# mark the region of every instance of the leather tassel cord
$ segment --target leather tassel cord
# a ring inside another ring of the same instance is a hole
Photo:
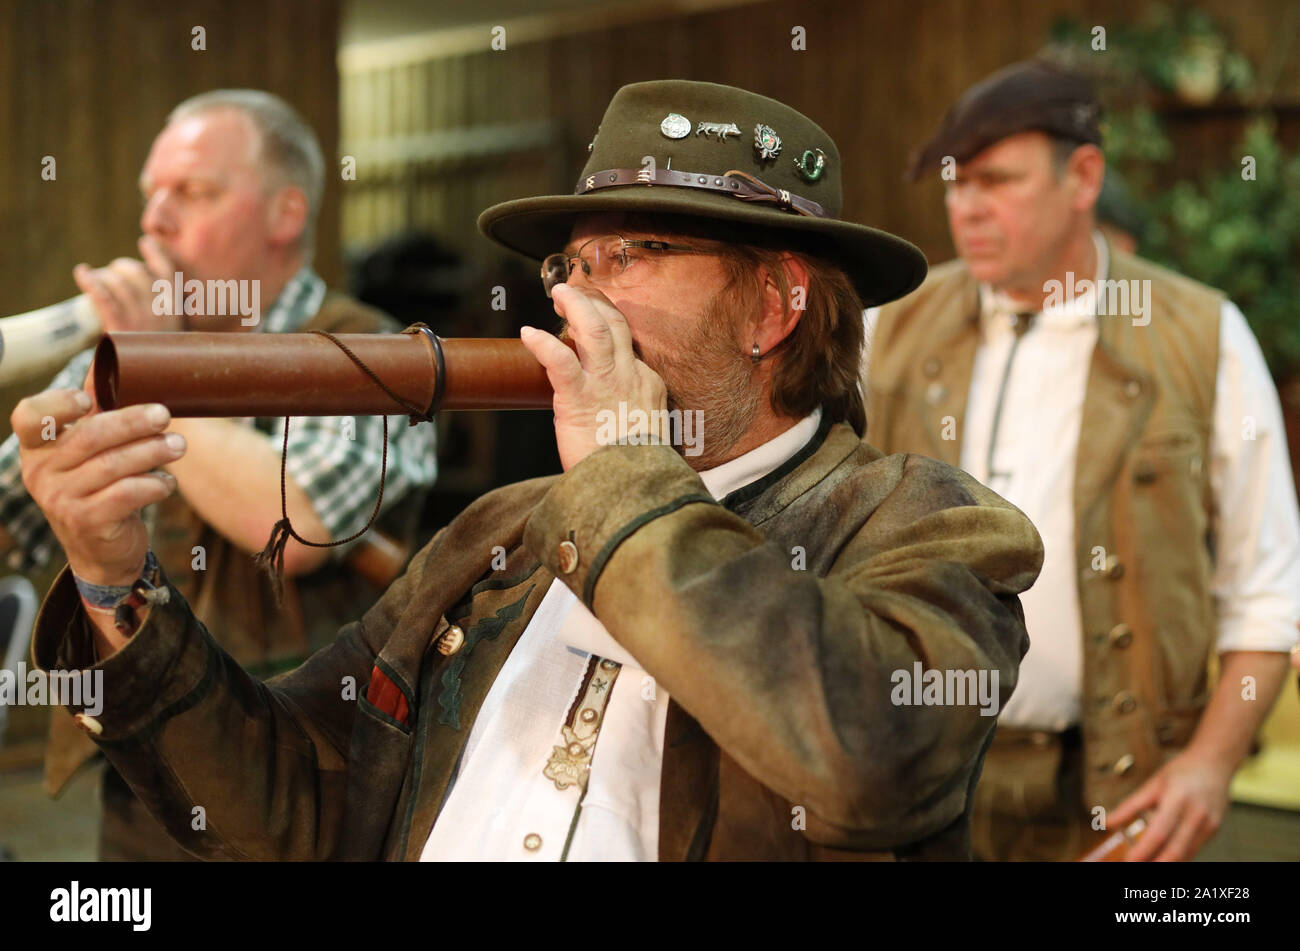
[[[277,606],[281,606],[283,597],[283,566],[285,549],[290,538],[307,547],[328,548],[348,543],[358,538],[370,529],[381,509],[386,476],[386,465],[388,434],[387,416],[383,416],[383,443],[378,494],[374,508],[364,527],[346,538],[328,542],[314,542],[301,537],[292,526],[287,510],[286,473],[288,439],[290,417],[286,417],[280,471],[280,485],[282,516],[273,527],[265,547],[254,559],[256,567],[268,573]],[[341,341],[328,331],[316,330],[311,332],[327,338],[343,351],[362,372],[409,414],[409,425],[413,426],[420,422],[431,422],[438,408],[435,404],[424,410],[396,394]],[[418,333],[428,329],[422,322],[405,328],[402,333]]]

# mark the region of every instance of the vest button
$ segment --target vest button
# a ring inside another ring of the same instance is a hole
[[[1109,639],[1112,646],[1116,648],[1126,648],[1132,643],[1133,635],[1129,626],[1122,622],[1113,627],[1109,634]]]
[[[936,405],[942,402],[948,394],[948,389],[944,384],[937,382],[933,382],[926,388],[926,401],[931,405]]]
[[[1117,776],[1123,776],[1130,772],[1135,764],[1136,760],[1133,754],[1124,754],[1110,767],[1112,772]]]
[[[1123,577],[1124,573],[1124,566],[1119,560],[1117,555],[1109,554],[1106,559],[1106,574],[1109,578],[1117,580]]]
[[[465,639],[464,631],[459,626],[453,625],[438,638],[435,646],[437,651],[445,656],[449,656],[455,653],[463,646]]]
[[[1114,697],[1113,705],[1118,712],[1125,714],[1132,712],[1137,706],[1137,701],[1135,696],[1130,692],[1126,691],[1122,691]]]
[[[1157,473],[1154,467],[1150,463],[1144,462],[1139,464],[1135,467],[1134,474],[1135,481],[1139,484],[1151,484],[1157,479]]]
[[[938,357],[931,356],[924,361],[922,368],[924,375],[932,378],[937,376],[941,368],[941,362]]]
[[[1124,393],[1131,399],[1135,399],[1141,395],[1142,389],[1141,384],[1136,380],[1130,379],[1124,383]]]

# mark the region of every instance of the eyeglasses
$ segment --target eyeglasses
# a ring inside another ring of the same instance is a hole
[[[540,274],[548,299],[556,285],[567,282],[576,267],[581,267],[583,274],[593,285],[607,287],[624,287],[633,286],[640,272],[633,267],[639,258],[630,249],[703,254],[715,253],[707,249],[684,246],[656,240],[629,240],[617,234],[591,238],[582,244],[574,254],[556,253],[548,256],[542,263]]]

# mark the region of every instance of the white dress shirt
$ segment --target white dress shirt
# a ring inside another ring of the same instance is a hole
[[[558,577],[552,584],[491,687],[474,722],[451,791],[423,849],[421,860],[557,861],[566,853],[569,861],[657,860],[660,778],[668,696]],[[561,728],[582,684],[590,656],[622,663],[606,705],[596,742],[585,798],[576,784],[562,790],[542,773],[555,747],[563,743]],[[822,413],[818,410],[782,434],[742,456],[699,475],[716,500],[771,473],[803,448],[817,431]]]
[[[1084,396],[1097,333],[1092,292],[1041,312],[1021,338],[1008,374],[1007,361],[1013,347],[1015,305],[981,285],[980,342],[975,356],[962,434],[961,467],[1021,509],[1040,531],[1045,549],[1044,567],[1036,583],[1021,596],[1032,646],[1021,664],[1019,685],[999,718],[1007,726],[1058,731],[1081,721],[1083,653],[1075,546],[1073,489]],[[1216,507],[1213,589],[1218,626],[1217,651],[1288,651],[1296,643],[1300,604],[1300,522],[1279,401],[1259,347],[1241,311],[1227,300],[1222,307],[1209,476]],[[1005,374],[1006,388],[989,471],[989,449],[996,404]],[[1107,244],[1094,232],[1100,281],[1108,272]],[[1254,439],[1242,438],[1246,420],[1254,420]],[[867,312],[867,332],[870,339],[878,311]]]

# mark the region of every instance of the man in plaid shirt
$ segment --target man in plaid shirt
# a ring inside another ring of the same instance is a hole
[[[327,288],[309,265],[325,165],[315,135],[286,103],[262,91],[234,90],[203,94],[178,105],[154,143],[139,180],[144,199],[138,259],[119,258],[101,269],[78,265],[73,276],[92,302],[106,330],[189,330],[277,333],[319,329],[342,333],[397,331],[396,321]],[[240,664],[262,676],[293,666],[332,636],[343,617],[357,616],[376,599],[388,580],[362,578],[345,563],[345,553],[366,539],[332,548],[306,547],[290,539],[284,552],[285,598],[278,606],[266,578],[252,563],[281,515],[280,471],[285,419],[174,419],[168,431],[187,449],[163,476],[178,490],[147,514],[155,551],[166,563],[191,566],[182,591],[198,617]],[[384,439],[381,417],[294,418],[290,427],[285,468],[285,499],[295,531],[317,543],[347,538],[367,525],[378,493]],[[388,452],[382,511],[375,524],[411,547],[425,492],[436,474],[433,428],[397,415],[388,418]],[[58,543],[23,483],[16,437],[10,436],[0,447],[0,549],[11,568],[24,572],[48,564]],[[110,767],[105,777],[101,858],[185,858]],[[94,752],[63,710],[54,710],[45,786],[56,794]],[[185,280],[238,282],[225,312],[194,313],[187,288],[184,304],[169,291],[154,293],[155,280],[171,285],[177,273]],[[91,349],[76,355],[46,389],[82,389],[94,356]]]

